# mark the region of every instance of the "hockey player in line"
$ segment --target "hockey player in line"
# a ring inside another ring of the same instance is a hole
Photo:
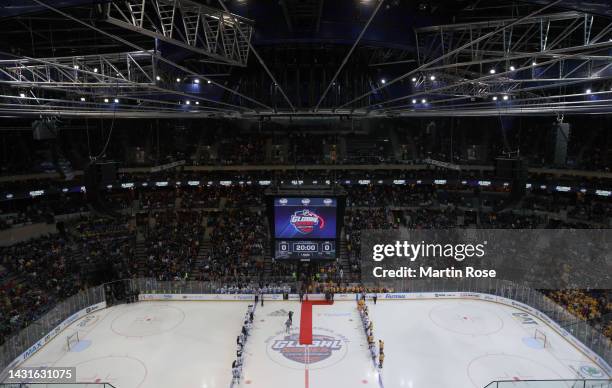
[[[360,313],[364,313],[363,312],[365,305],[365,301],[363,299],[359,299],[359,301],[357,303],[358,307],[357,307]]]
[[[364,316],[362,321],[363,323],[364,329],[367,331],[370,327],[371,322],[368,316],[366,316],[368,315]]]
[[[289,311],[288,314],[288,318],[291,323],[292,323],[293,313],[294,315],[293,311]]]
[[[285,323],[286,329],[286,333],[289,334],[291,330],[292,324],[291,319],[287,319]]]
[[[376,348],[373,342],[369,344],[369,348],[372,360],[375,362],[376,362]]]
[[[232,369],[232,383],[235,384],[239,383],[240,379],[240,375],[241,373],[239,368],[235,366]],[[234,362],[235,364],[235,361]]]

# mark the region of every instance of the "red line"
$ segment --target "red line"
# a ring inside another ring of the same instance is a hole
[[[309,388],[309,348],[310,347],[306,346],[305,351],[306,355],[305,372],[305,388]]]
[[[300,329],[299,340],[300,344],[305,345],[312,345],[312,305],[330,305],[334,302],[320,301],[304,301],[301,306]]]
[[[301,345],[312,345],[312,305],[332,305],[334,302],[322,301],[304,301],[301,307],[300,328],[299,341]],[[304,374],[305,382],[305,388],[309,388],[309,350],[308,346],[306,346],[305,350],[306,354],[305,375]]]
[[[300,344],[312,344],[312,306],[311,302],[306,301],[301,304],[300,330],[299,338]]]

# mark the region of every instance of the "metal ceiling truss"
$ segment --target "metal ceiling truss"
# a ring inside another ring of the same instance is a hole
[[[610,79],[612,75],[612,56],[608,53],[612,45],[612,22],[608,19],[580,12],[564,12],[547,14],[532,14],[522,18],[491,20],[484,22],[462,23],[416,29],[417,53],[417,68],[340,107],[345,108],[363,98],[376,93],[369,105],[359,107],[380,114],[404,114],[445,109],[454,106],[463,109],[471,106],[483,110],[499,111],[502,100],[514,109],[537,106],[541,110],[550,100],[550,91],[559,93],[560,98],[578,96],[584,101],[559,102],[554,109],[566,108],[570,110],[579,105],[612,105],[609,100],[600,100],[597,92],[610,93]],[[407,78],[411,80],[410,87],[411,93],[387,98],[377,92]]]
[[[513,59],[528,57],[535,60],[550,57],[550,52],[557,49],[586,49],[609,38],[612,31],[612,24],[608,18],[596,18],[595,16],[577,12],[567,12],[547,15],[539,15],[520,20],[514,19],[428,27],[416,30],[418,57],[419,65],[424,65],[445,54],[452,53],[444,58],[438,67],[450,69],[463,69],[467,67],[478,71],[480,65],[487,65],[485,72],[495,65],[505,65]],[[473,40],[478,43],[470,44]],[[479,39],[487,35],[486,39]]]
[[[270,107],[233,89],[222,84],[209,77],[199,74],[184,66],[182,66],[171,60],[163,56],[158,52],[151,52],[158,65],[162,63],[172,68],[177,74],[181,80],[188,78],[196,79],[200,78],[212,86],[219,88],[229,93],[239,99],[239,105],[224,102],[209,98],[204,97],[200,94],[196,94],[188,93],[168,88],[167,87],[170,80],[162,80],[162,86],[150,87],[153,91],[160,92],[167,92],[171,94],[193,99],[203,101],[233,109],[228,109],[227,115],[233,117],[238,113],[250,110],[244,106],[245,101],[269,110]],[[136,44],[117,35],[99,28],[94,25],[56,8],[48,4],[41,0],[31,0],[49,10],[77,23],[112,39],[140,52],[146,51],[146,49]],[[244,36],[242,29],[237,31]],[[248,41],[249,48],[251,46],[250,41]]]
[[[206,56],[214,61],[230,65],[245,67],[248,61],[249,51],[249,45],[253,32],[253,23],[249,20],[225,11],[205,6],[189,0],[126,0],[110,2],[104,5],[105,20],[113,25],[128,29]]]
[[[185,111],[181,106],[194,104],[192,109],[204,109],[208,111],[218,111],[230,114],[241,107],[236,105],[228,104],[172,88],[175,83],[169,80],[165,82],[159,77],[152,52],[143,51],[112,54],[50,58],[21,58],[10,60],[0,60],[0,85],[19,89],[17,93],[8,91],[6,98],[18,99],[17,111],[31,104],[40,107],[51,100],[55,104],[51,108],[76,109],[98,107],[108,110],[108,103],[115,98],[123,102],[131,101],[133,105],[126,104],[114,105],[115,109],[133,110],[166,109]],[[151,98],[152,93],[175,97],[163,99]],[[221,107],[204,106],[204,104],[220,105]],[[53,99],[45,98],[48,94],[53,94]]]
[[[127,52],[123,53],[49,58],[22,58],[11,60],[0,60],[0,73],[5,75],[7,79],[0,82],[24,87],[45,86],[61,86],[65,88],[83,89],[109,89],[108,93],[114,94],[116,89],[137,88],[145,88],[155,84],[156,74],[155,62],[151,52]]]
[[[210,8],[188,0],[132,0],[114,1],[102,5],[107,22],[202,54],[203,60],[228,65],[245,66],[251,50],[272,81],[271,93],[282,93],[287,108],[274,108],[239,92],[241,84],[219,83],[174,62],[157,51],[148,51],[135,43],[57,9],[40,0],[31,0],[50,10],[127,46],[134,51],[109,54],[46,58],[22,57],[0,61],[0,115],[24,116],[57,114],[90,117],[207,117],[214,116],[255,118],[260,117],[297,118],[329,117],[476,116],[505,114],[606,113],[612,112],[612,20],[582,12],[543,13],[561,2],[556,0],[525,16],[420,28],[415,31],[416,50],[414,56],[397,56],[393,50],[376,49],[369,58],[368,67],[394,69],[410,66],[411,70],[392,79],[368,84],[358,91],[363,94],[340,99],[326,97],[367,26],[362,31],[331,80],[326,80],[327,89],[307,107],[296,110],[280,84],[251,43],[253,29],[252,22],[229,13],[223,1],[218,0],[223,10]],[[200,79],[212,90],[192,88],[183,81]],[[1,53],[6,58],[13,58],[11,54]]]

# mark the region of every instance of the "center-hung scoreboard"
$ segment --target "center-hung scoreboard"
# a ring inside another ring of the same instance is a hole
[[[345,197],[337,194],[320,192],[321,193],[304,193],[286,192],[272,194],[269,199],[273,242],[273,255],[276,260],[298,260],[302,261],[321,260],[332,260],[337,259],[340,233],[342,226]]]

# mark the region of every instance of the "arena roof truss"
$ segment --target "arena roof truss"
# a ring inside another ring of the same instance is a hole
[[[20,89],[19,96],[8,95],[1,98],[19,102],[18,109],[33,108],[53,112],[59,108],[76,112],[85,108],[103,112],[108,110],[108,104],[115,104],[115,110],[126,109],[130,111],[142,110],[152,112],[159,110],[163,113],[183,112],[182,103],[154,98],[155,95],[172,95],[198,105],[202,104],[202,111],[230,113],[240,106],[235,106],[208,99],[198,94],[184,92],[175,88],[173,82],[162,82],[156,71],[154,53],[146,51],[112,54],[49,58],[22,58],[11,60],[0,60],[0,74],[7,76],[0,83]],[[135,106],[125,102],[133,102]]]
[[[236,66],[247,66],[249,51],[249,46],[253,31],[252,21],[230,13],[187,0],[126,0],[124,1],[114,1],[103,5],[106,22],[122,27],[206,56],[215,61]]]
[[[521,18],[425,27],[415,30],[418,67],[388,82],[340,107],[345,108],[362,99],[403,81],[411,82],[411,92],[394,98],[375,101],[364,108],[377,114],[422,115],[424,111],[459,114],[514,113],[548,113],[552,111],[609,112],[611,99],[612,57],[609,52],[612,47],[612,23],[610,19],[579,12],[565,12],[548,14],[537,14]]]
[[[254,22],[230,12],[224,2],[219,0],[219,9],[203,5],[194,0],[126,0],[89,4],[92,18],[85,18],[67,8],[56,8],[47,0],[25,0],[52,15],[104,38],[108,52],[89,54],[85,46],[75,46],[74,51],[84,51],[79,55],[35,56],[13,51],[0,52],[0,116],[28,116],[55,115],[97,117],[218,117],[241,118],[284,117],[339,117],[464,116],[575,113],[609,113],[612,109],[612,19],[603,15],[559,8],[560,0],[545,5],[517,8],[513,15],[494,13],[485,20],[461,15],[456,23],[414,27],[414,36],[401,38],[415,50],[397,50],[394,46],[378,47],[363,39],[370,25],[386,16],[379,11],[386,0],[379,0],[356,31],[354,39],[334,67],[324,74],[317,89],[300,90],[300,78],[290,80],[280,72],[278,63],[271,69],[266,64],[269,54],[260,55],[254,44]],[[309,9],[310,30],[318,31],[324,2],[316,1]],[[294,3],[280,2],[290,31],[298,19],[287,13]],[[341,75],[352,74],[362,66],[367,81],[354,88],[355,78]],[[278,101],[253,92],[266,90],[269,83],[271,94],[279,94]],[[39,30],[29,29],[32,38],[47,39]],[[355,63],[365,57],[363,49],[370,52],[368,63]],[[203,73],[202,63],[217,72]],[[376,80],[377,74],[391,74],[390,78]],[[254,64],[262,73],[249,73]],[[258,63],[248,63],[251,52]],[[257,83],[247,86],[248,79],[257,79]],[[312,102],[304,106],[305,94]],[[18,17],[25,28],[32,28]]]

